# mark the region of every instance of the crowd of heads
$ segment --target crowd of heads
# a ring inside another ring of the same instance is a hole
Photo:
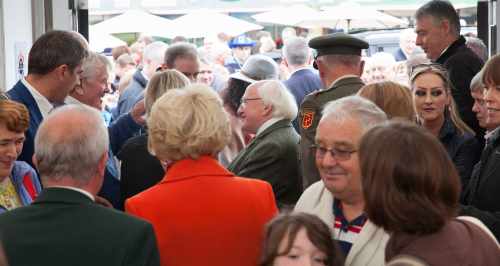
[[[269,33],[261,32],[253,39],[245,35],[235,37],[226,44],[218,37],[206,38],[203,46],[199,48],[181,38],[170,45],[143,35],[133,45],[114,47],[111,60],[101,54],[89,51],[86,43],[76,33],[60,31],[48,32],[35,41],[29,55],[28,81],[44,80],[45,94],[51,103],[62,105],[68,95],[82,104],[69,104],[55,108],[43,119],[36,133],[33,159],[44,186],[73,186],[97,195],[102,185],[109,154],[110,136],[100,111],[113,107],[113,103],[104,101],[106,94],[124,94],[135,75],[142,75],[147,82],[143,96],[148,152],[162,162],[196,161],[205,156],[216,158],[233,140],[235,127],[252,136],[258,135],[266,123],[282,120],[293,121],[301,112],[295,97],[283,82],[294,72],[306,68],[316,72],[325,90],[342,78],[354,76],[365,83],[357,93],[327,102],[317,114],[320,118],[310,148],[325,191],[341,202],[353,203],[362,202],[362,209],[369,221],[386,233],[419,236],[436,234],[459,214],[463,186],[460,174],[438,136],[443,124],[449,120],[460,136],[476,134],[462,119],[453,96],[454,85],[446,68],[435,62],[450,41],[460,37],[459,17],[451,5],[443,1],[430,1],[415,12],[416,28],[401,31],[400,51],[406,59],[398,62],[392,53],[379,52],[367,57],[360,52],[367,44],[338,33],[309,41],[287,28],[283,31],[280,61],[268,55],[279,47]],[[260,266],[286,266],[292,261],[310,265],[340,266],[346,258],[332,237],[332,229],[318,216],[302,212],[282,212],[266,224]],[[474,104],[472,109],[481,127],[489,131],[496,130],[500,125],[500,56],[494,56],[488,60],[484,45],[479,39],[469,38],[468,44],[486,64],[472,80],[469,87]],[[11,162],[7,167],[0,167],[0,177],[8,176],[23,147],[24,133],[30,128],[30,113],[24,105],[5,99],[0,99],[0,159]],[[339,49],[332,52],[331,42]],[[436,123],[440,125],[437,132],[433,131]],[[311,47],[317,49],[314,57]]]

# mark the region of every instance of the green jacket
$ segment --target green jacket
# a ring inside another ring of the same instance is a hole
[[[147,222],[112,209],[106,208],[96,204],[85,195],[79,192],[64,188],[48,188],[43,190],[34,203],[28,206],[18,208],[0,215],[0,232],[2,242],[9,264],[19,266],[47,265],[56,266],[87,266],[91,265],[122,266],[159,266],[159,257],[153,227]]]
[[[248,146],[241,151],[227,168],[238,176],[261,179],[270,183],[274,192],[278,206],[282,207],[295,204],[301,193],[301,179],[298,166],[298,149],[299,137],[289,120],[283,119],[273,124],[262,132],[251,141]]]

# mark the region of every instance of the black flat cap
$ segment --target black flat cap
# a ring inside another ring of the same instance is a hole
[[[334,33],[314,38],[309,41],[309,47],[317,50],[317,56],[332,54],[347,55],[361,55],[361,50],[369,48],[369,44],[363,40],[344,33]]]

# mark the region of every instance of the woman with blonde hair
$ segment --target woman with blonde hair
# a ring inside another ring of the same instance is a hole
[[[475,163],[479,160],[481,149],[480,145],[474,136],[474,132],[468,127],[458,114],[456,105],[451,94],[451,89],[452,85],[449,79],[447,70],[438,64],[432,63],[430,64],[422,64],[414,66],[411,72],[410,79],[410,83],[414,107],[417,115],[417,122],[428,130],[441,141],[456,167],[461,178],[462,188],[462,192],[467,186]]]
[[[415,111],[413,107],[412,97],[409,88],[391,81],[385,81],[370,84],[362,87],[357,94],[371,101],[384,111],[389,119],[397,118],[415,122]]]
[[[123,208],[123,204],[126,199],[154,185],[160,181],[164,175],[165,171],[159,160],[148,152],[147,147],[148,132],[144,133],[146,134],[129,139],[125,144],[117,156],[121,161],[120,199],[120,207]],[[177,70],[167,70],[155,73],[149,82],[145,92],[145,102],[146,116],[149,116],[152,107],[155,101],[161,97],[166,92],[175,88],[182,88],[186,86],[190,83],[187,77]]]
[[[162,266],[195,265],[229,265],[254,266],[258,264],[262,242],[264,226],[277,212],[274,196],[270,184],[261,180],[237,177],[222,166],[217,160],[217,155],[229,142],[231,131],[228,114],[224,109],[222,101],[214,90],[205,85],[195,84],[182,89],[169,90],[153,105],[147,122],[149,129],[148,148],[162,162],[169,161],[171,165],[160,183],[128,199],[125,204],[126,211],[148,221],[154,225]]]

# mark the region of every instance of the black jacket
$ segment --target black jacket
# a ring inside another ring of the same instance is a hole
[[[462,35],[435,61],[441,64],[448,70],[452,86],[451,93],[457,105],[459,113],[463,121],[473,129],[479,139],[484,135],[484,130],[480,127],[476,117],[472,111],[473,101],[470,91],[470,83],[473,77],[480,71],[484,64],[484,62],[471,50],[465,45],[466,39]]]
[[[161,181],[165,174],[160,162],[157,158],[151,155],[147,149],[147,135],[142,135],[129,139],[117,156],[121,161],[121,179],[120,183],[121,201],[121,208],[123,208],[125,200],[151,187]]]
[[[466,133],[462,135],[460,133],[449,117],[448,115],[439,133],[439,139],[446,149],[456,168],[461,179],[462,187],[463,192],[467,186],[475,164],[478,162],[481,152],[481,146],[474,136],[472,134]]]
[[[467,205],[461,207],[461,215],[467,215],[475,217],[481,220],[492,232],[500,241],[500,128],[498,128],[489,139],[481,157],[481,161],[474,167],[473,173],[465,195],[465,202]]]

